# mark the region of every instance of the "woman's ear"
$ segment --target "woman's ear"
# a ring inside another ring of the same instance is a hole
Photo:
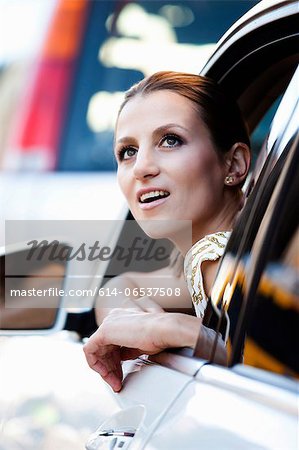
[[[249,147],[244,143],[237,142],[233,145],[231,149],[227,152],[225,156],[226,170],[225,184],[232,186],[242,185],[245,180],[249,170],[251,159],[251,153]]]

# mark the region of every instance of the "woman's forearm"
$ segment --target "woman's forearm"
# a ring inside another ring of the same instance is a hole
[[[164,314],[164,317],[161,317],[161,322],[163,319],[163,324],[161,323],[161,348],[176,347],[187,347],[196,348],[198,357],[209,360],[211,356],[215,341],[216,335],[215,331],[202,325],[202,320],[198,317],[186,315],[186,314],[175,313],[173,314]],[[227,353],[225,345],[221,337],[218,337],[214,360],[214,362],[225,366],[227,362]]]

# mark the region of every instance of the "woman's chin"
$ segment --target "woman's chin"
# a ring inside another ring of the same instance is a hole
[[[144,220],[138,221],[139,225],[148,236],[153,239],[161,239],[165,238],[170,240],[175,243],[183,240],[186,242],[190,242],[190,248],[192,241],[192,221],[188,220],[173,220]]]

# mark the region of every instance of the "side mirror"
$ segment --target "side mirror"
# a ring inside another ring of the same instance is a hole
[[[34,254],[24,245],[13,246],[0,249],[0,335],[23,334],[45,334],[63,329],[66,318],[66,311],[63,307],[64,285],[67,261],[65,258],[53,258],[53,243],[43,246]],[[60,244],[63,248],[67,244]]]

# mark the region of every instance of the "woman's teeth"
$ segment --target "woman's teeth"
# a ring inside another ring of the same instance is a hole
[[[146,203],[157,200],[158,199],[162,197],[166,197],[170,195],[169,192],[160,190],[155,190],[157,191],[152,191],[141,195],[139,199],[141,203]]]

